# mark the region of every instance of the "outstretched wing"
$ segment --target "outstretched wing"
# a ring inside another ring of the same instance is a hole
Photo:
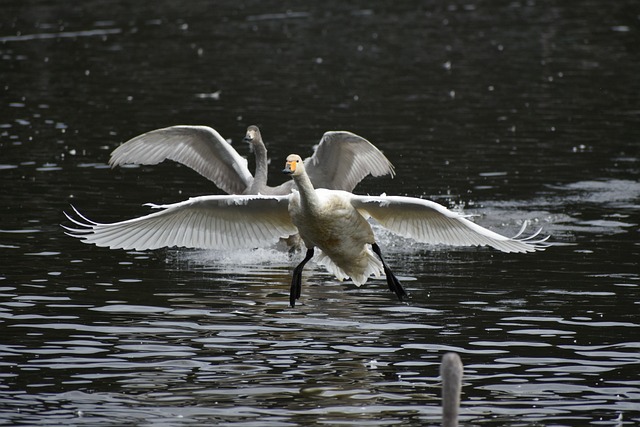
[[[547,241],[548,237],[539,237],[540,230],[529,237],[520,237],[527,223],[514,238],[507,237],[475,224],[456,212],[451,211],[439,204],[432,201],[409,197],[393,196],[372,197],[368,196],[354,196],[352,200],[353,206],[366,216],[372,217],[384,227],[402,236],[412,238],[419,242],[460,246],[473,246],[487,245],[504,252],[531,252],[545,249],[551,245]]]
[[[167,159],[181,163],[191,168],[210,180],[227,193],[234,194],[242,193],[250,184],[253,178],[248,169],[246,159],[239,155],[235,150],[215,129],[205,126],[192,126],[180,125],[154,130],[140,135],[122,144],[111,153],[109,164],[113,167],[125,164],[143,164],[150,165],[157,164]]]
[[[108,224],[95,222],[88,219],[74,208],[77,219],[65,212],[66,217],[76,225],[72,227],[63,226],[66,230],[66,234],[80,239],[84,242],[114,249],[129,249],[142,250],[173,246],[206,249],[229,249],[263,247],[277,242],[280,237],[285,237],[298,232],[292,223],[288,213],[288,196],[230,196],[224,195],[194,197],[179,203],[164,205],[149,205],[161,210],[138,218]]]
[[[315,188],[324,188],[337,190],[352,191],[360,181],[368,175],[381,176],[389,174],[393,177],[395,174],[393,166],[383,153],[367,140],[357,135],[347,131],[328,131],[323,136],[316,148],[313,155],[305,160],[305,168]],[[284,191],[278,191],[278,194],[285,194],[290,191],[293,186],[293,182],[287,182],[281,186]],[[285,186],[288,191],[284,190]]]

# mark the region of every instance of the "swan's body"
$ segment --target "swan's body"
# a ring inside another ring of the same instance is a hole
[[[291,292],[291,305],[299,297],[302,268],[313,255],[316,247],[322,251],[317,260],[339,279],[350,277],[358,285],[364,284],[371,275],[385,274],[390,288],[400,298],[406,295],[400,284],[384,262],[367,219],[371,217],[384,227],[397,234],[427,243],[461,246],[488,245],[504,252],[533,252],[549,246],[545,238],[536,238],[539,232],[525,238],[518,237],[508,238],[480,226],[434,202],[416,198],[396,196],[361,196],[338,190],[314,189],[300,157],[293,154],[287,158],[285,172],[292,175],[298,191],[282,196],[243,195],[201,196],[170,205],[150,205],[160,211],[134,219],[108,224],[97,223],[87,219],[77,212],[81,219],[68,218],[81,228],[66,228],[69,235],[79,238],[84,242],[111,248],[143,250],[171,246],[211,249],[251,248],[272,245],[280,238],[299,232],[307,248],[307,255],[294,271]]]
[[[291,196],[288,209],[292,222],[297,228],[304,243],[307,248],[319,247],[325,256],[334,261],[339,269],[333,272],[339,280],[349,277],[358,285],[363,284],[371,274],[379,275],[382,270],[382,264],[365,245],[375,243],[373,232],[367,221],[354,207],[351,202],[351,193],[336,190],[314,189],[306,175],[302,175],[298,178],[294,174],[294,179],[299,190]]]
[[[350,277],[357,286],[364,284],[372,274],[378,278],[384,271],[390,289],[401,299],[406,293],[396,278],[385,265],[370,225],[356,207],[357,202],[352,193],[336,190],[314,189],[301,158],[296,155],[289,155],[284,172],[292,176],[298,190],[291,196],[289,204],[289,213],[292,221],[297,228],[307,249],[307,255],[294,271],[291,289],[291,306],[300,295],[302,270],[307,261],[314,255],[314,247],[319,248],[323,254],[319,261],[340,280]],[[377,257],[371,250],[376,251]]]
[[[443,356],[440,370],[442,381],[442,402],[443,418],[442,427],[458,427],[458,415],[460,404],[460,400],[463,372],[463,365],[458,353],[449,352]]]
[[[248,126],[244,141],[249,143],[255,155],[256,166],[255,175],[250,174],[246,160],[214,129],[206,126],[184,126],[180,125],[154,130],[138,136],[117,147],[111,154],[109,164],[113,167],[130,163],[153,165],[168,159],[181,163],[193,169],[214,183],[221,189],[230,194],[245,194],[282,195],[289,194],[295,185],[290,181],[276,187],[267,186],[268,159],[267,150],[257,126]],[[394,175],[393,166],[385,156],[371,143],[358,135],[345,131],[329,131],[324,134],[312,156],[305,160],[309,176],[316,187],[352,191],[359,182],[369,174],[373,176]]]

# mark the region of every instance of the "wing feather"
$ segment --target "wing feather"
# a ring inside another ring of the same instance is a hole
[[[420,242],[436,244],[444,244],[456,246],[489,246],[504,252],[531,252],[545,249],[551,244],[547,242],[548,237],[540,237],[541,229],[530,236],[522,237],[524,228],[513,238],[506,237],[476,224],[470,221],[462,215],[452,211],[432,201],[409,197],[393,196],[372,197],[368,196],[353,196],[352,203],[356,209],[373,218],[384,227],[397,234]]]
[[[297,229],[291,221],[288,212],[288,196],[225,196],[195,197],[179,203],[164,205],[153,205],[158,211],[138,218],[112,223],[100,223],[89,220],[74,208],[73,210],[79,219],[65,213],[74,226],[64,226],[67,234],[80,239],[84,242],[103,247],[142,250],[173,246],[209,249],[222,249],[251,248],[273,244],[280,238],[297,233]]]
[[[394,176],[395,174],[393,166],[383,153],[366,139],[347,131],[329,131],[324,134],[313,155],[305,160],[305,168],[315,188],[325,188],[348,191],[352,191],[360,181],[368,175],[377,176],[389,175]]]
[[[234,148],[214,129],[206,126],[194,126],[180,125],[154,130],[140,135],[122,144],[111,153],[109,164],[113,167],[125,164],[138,164],[153,165],[168,159],[181,163],[191,168],[213,182],[224,191],[231,194],[240,194],[251,184],[253,177],[248,169],[247,160],[238,154]]]

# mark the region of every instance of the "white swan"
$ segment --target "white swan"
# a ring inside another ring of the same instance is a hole
[[[458,427],[458,415],[460,404],[460,397],[462,384],[463,370],[463,365],[458,353],[449,352],[444,355],[442,359],[440,370],[442,381],[442,404],[443,418],[442,427]]]
[[[531,252],[548,248],[547,238],[538,238],[540,231],[526,238],[520,237],[525,227],[512,239],[482,227],[432,201],[402,196],[361,196],[339,190],[314,189],[306,172],[306,165],[298,155],[289,155],[283,172],[291,175],[299,191],[282,196],[250,195],[228,195],[195,197],[179,203],[164,205],[149,205],[160,211],[134,219],[108,224],[91,221],[74,209],[80,220],[64,213],[77,227],[64,227],[69,235],[102,247],[141,250],[172,246],[211,249],[251,248],[272,245],[280,238],[299,232],[307,248],[307,252],[301,263],[294,269],[290,293],[291,307],[300,296],[302,269],[313,255],[316,247],[322,251],[317,260],[339,279],[351,278],[357,286],[364,284],[371,275],[378,276],[385,274],[389,288],[401,299],[407,294],[385,263],[367,219],[371,217],[390,231],[420,242],[460,246],[487,245],[504,252]]]
[[[249,172],[247,162],[215,129],[205,126],[185,126],[181,125],[154,130],[138,136],[122,144],[111,153],[109,164],[113,167],[130,163],[152,165],[170,159],[188,166],[213,182],[224,191],[230,194],[248,194],[281,195],[290,193],[294,184],[290,181],[276,187],[267,186],[268,156],[258,126],[248,126],[244,141],[249,143],[255,155],[256,165],[255,177]],[[329,131],[324,134],[312,156],[305,160],[308,174],[316,187],[352,191],[359,182],[369,174],[373,176],[394,175],[393,167],[389,160],[369,141],[355,134],[345,131]]]

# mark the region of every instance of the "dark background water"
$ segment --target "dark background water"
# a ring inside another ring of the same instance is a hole
[[[435,425],[439,423],[439,359],[446,350],[460,352],[465,366],[462,417],[465,425],[634,425],[640,421],[640,280],[639,276],[640,8],[636,1],[425,1],[340,3],[232,1],[146,2],[96,1],[74,2],[4,0],[0,10],[0,424],[27,425]],[[173,202],[219,191],[193,171],[175,164],[110,170],[106,164],[111,149],[144,131],[176,124],[210,124],[248,155],[241,139],[248,124],[260,125],[272,160],[271,183],[282,182],[281,161],[292,151],[306,156],[325,130],[349,130],[362,135],[382,149],[396,167],[397,178],[367,179],[355,191],[427,197],[477,216],[477,223],[513,235],[527,219],[564,244],[536,254],[512,255],[486,249],[429,247],[378,232],[388,260],[412,295],[407,304],[398,303],[379,279],[360,288],[338,282],[320,268],[308,268],[300,307],[287,308],[289,274],[297,260],[271,249],[222,253],[171,249],[139,253],[90,247],[64,235],[59,227],[70,202],[98,221],[117,221],[147,212],[142,202]]]

